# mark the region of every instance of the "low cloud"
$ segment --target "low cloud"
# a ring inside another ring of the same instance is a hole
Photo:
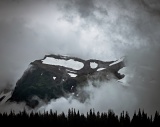
[[[69,108],[73,108],[80,111],[82,113],[86,114],[90,109],[94,109],[95,111],[106,112],[110,109],[112,109],[116,112],[115,113],[119,114],[124,110],[130,111],[130,113],[133,113],[132,109],[136,107],[137,101],[138,101],[133,91],[129,88],[127,88],[124,86],[119,82],[112,80],[114,81],[100,82],[98,81],[94,82],[94,85],[96,85],[96,87],[93,86],[93,82],[92,81],[88,81],[87,86],[83,88],[85,92],[86,92],[89,94],[89,98],[83,103],[82,103],[75,99],[71,96],[69,98],[65,98],[63,97],[55,100],[51,100],[47,105],[44,105],[37,110],[42,112],[46,111],[50,111],[50,109],[59,113],[63,112],[67,113]],[[58,106],[60,105],[65,105],[63,106]]]

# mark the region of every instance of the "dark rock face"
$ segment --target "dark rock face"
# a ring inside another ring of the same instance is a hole
[[[45,100],[47,102],[51,100],[52,99],[56,99],[60,97],[66,97],[70,94],[71,94],[81,101],[84,102],[87,96],[87,93],[83,93],[83,91],[79,91],[78,89],[82,88],[87,81],[90,80],[109,80],[113,78],[117,79],[117,80],[122,78],[125,76],[118,73],[118,72],[124,65],[123,61],[113,64],[115,61],[106,62],[98,60],[83,60],[78,58],[65,56],[55,55],[48,55],[43,58],[45,59],[37,60],[31,63],[31,67],[26,70],[23,75],[18,81],[11,97],[8,101],[13,101],[20,102],[25,101],[29,107],[34,108],[39,104],[39,102],[37,98]],[[83,64],[83,67],[80,69],[74,69],[70,67],[63,65],[59,65],[52,63],[52,65],[44,63],[43,62],[46,58],[50,58],[59,61],[67,62],[72,60],[74,66],[74,61]],[[91,63],[97,65],[94,67],[91,66]]]

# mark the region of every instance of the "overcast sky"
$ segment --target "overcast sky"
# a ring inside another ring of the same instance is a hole
[[[128,100],[133,99],[133,105],[126,108],[127,109],[134,109],[136,107],[141,107],[146,109],[147,111],[152,112],[155,110],[159,110],[160,104],[159,96],[160,96],[159,90],[160,88],[159,84],[160,78],[159,79],[160,62],[159,58],[160,50],[160,4],[159,0],[90,0],[0,0],[0,59],[1,63],[0,70],[0,91],[10,85],[14,87],[16,82],[27,68],[30,62],[44,57],[44,55],[53,53],[54,54],[69,55],[82,58],[83,59],[90,59],[90,58],[108,61],[109,60],[116,60],[126,55],[126,67],[124,72],[126,76],[123,85],[127,85],[129,87],[125,94],[121,94],[125,89],[121,88],[117,88],[113,85],[112,91],[117,91],[119,94],[116,94],[115,99],[116,104],[110,102],[110,106],[116,105],[120,101],[116,102],[120,93],[125,103],[128,104]],[[128,96],[128,99],[123,96]],[[102,109],[102,107],[97,109]]]

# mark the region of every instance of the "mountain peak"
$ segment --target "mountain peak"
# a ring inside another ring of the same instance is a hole
[[[85,101],[87,97],[87,93],[84,94],[82,91],[78,91],[78,89],[82,88],[87,81],[90,80],[109,80],[114,78],[115,79],[120,79],[124,77],[125,76],[118,73],[118,72],[123,66],[124,68],[124,64],[123,60],[119,61],[108,61],[110,62],[98,60],[93,59],[85,60],[75,57],[65,56],[59,55],[55,55],[51,54],[53,55],[46,55],[44,58],[30,63],[30,68],[26,70],[21,78],[17,81],[16,86],[11,97],[8,101],[13,101],[20,102],[25,101],[28,106],[33,108],[37,106],[39,103],[39,99],[46,100],[46,102],[48,102],[52,99],[56,99],[60,97],[66,97],[67,95],[72,93],[79,96],[75,96],[79,101],[83,102]],[[82,92],[83,94],[80,93]]]

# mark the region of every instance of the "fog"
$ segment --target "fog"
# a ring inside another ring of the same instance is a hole
[[[88,81],[88,84],[89,86],[84,87],[84,91],[88,93],[90,97],[83,103],[80,102],[72,96],[71,96],[68,98],[61,97],[61,98],[55,100],[51,100],[51,102],[45,105],[39,107],[36,111],[39,111],[43,113],[45,111],[50,111],[50,109],[59,113],[60,113],[63,111],[64,113],[68,113],[68,109],[74,108],[77,112],[79,110],[80,112],[85,114],[85,116],[87,111],[88,113],[90,109],[94,109],[97,112],[106,112],[111,109],[112,110],[117,114],[120,114],[123,110],[126,111],[130,112],[131,116],[135,110],[132,110],[136,107],[137,101],[137,100],[132,90],[125,87],[126,86],[121,86],[121,84],[116,81],[112,80],[114,81],[104,82],[95,81],[97,82],[93,84],[96,84],[100,87],[93,87],[92,83],[94,83],[92,81]],[[62,105],[64,106],[59,106]]]
[[[160,37],[160,2],[156,0],[151,1],[147,0],[125,0],[121,1],[117,0],[38,0],[22,0],[0,0],[0,57],[1,61],[0,72],[0,90],[12,87],[14,88],[17,80],[19,79],[32,61],[43,58],[46,54],[55,54],[68,55],[82,58],[83,59],[98,59],[107,61],[111,60],[115,60],[125,56],[126,60],[126,66],[123,72],[126,76],[122,83],[112,82],[107,83],[102,82],[102,87],[92,89],[94,91],[93,99],[89,100],[88,106],[81,104],[75,100],[70,101],[64,98],[61,98],[57,100],[51,101],[49,105],[42,106],[39,110],[51,108],[59,110],[65,110],[69,107],[75,107],[84,111],[91,107],[95,108],[97,110],[104,111],[112,107],[117,112],[121,112],[121,110],[128,110],[131,112],[138,108],[144,108],[147,112],[151,113],[159,109],[160,105],[159,96],[159,80],[158,73],[160,69],[159,67]],[[66,108],[60,107],[61,104],[67,104]]]

